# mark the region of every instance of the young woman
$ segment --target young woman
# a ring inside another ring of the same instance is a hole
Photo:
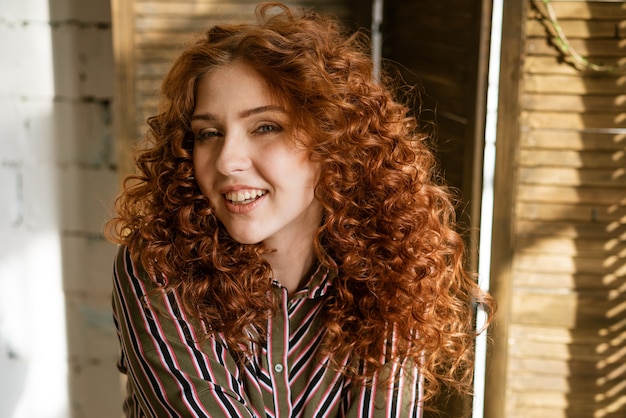
[[[468,389],[472,371],[473,309],[476,303],[492,305],[463,267],[463,241],[454,229],[454,209],[447,189],[437,183],[433,157],[408,108],[393,98],[393,90],[374,80],[367,42],[362,35],[344,36],[334,20],[272,3],[258,6],[259,24],[215,27],[181,53],[163,82],[161,112],[150,120],[149,143],[137,155],[138,174],[129,177],[117,202],[117,215],[109,224],[113,239],[121,244],[114,270],[113,308],[121,346],[120,370],[128,376],[127,416],[133,417],[418,417],[427,400],[444,388]]]

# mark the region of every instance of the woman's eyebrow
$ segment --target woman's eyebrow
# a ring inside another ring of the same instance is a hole
[[[196,114],[192,115],[191,120],[191,121],[198,120],[203,120],[212,121],[216,120],[215,116],[209,113],[203,113],[201,114]]]
[[[245,110],[239,113],[239,118],[244,118],[257,114],[271,111],[273,112],[277,112],[286,113],[286,111],[283,107],[276,105],[266,105],[268,106],[263,106],[256,108]]]
[[[283,107],[275,105],[268,105],[266,106],[261,106],[256,108],[248,109],[242,111],[238,114],[239,118],[246,118],[258,114],[266,112],[273,112],[288,113]],[[191,121],[196,120],[201,120],[214,121],[217,119],[216,116],[210,113],[201,113],[192,115]]]

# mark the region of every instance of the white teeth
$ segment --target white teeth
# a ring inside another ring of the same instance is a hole
[[[254,200],[264,195],[266,191],[262,190],[244,190],[246,191],[230,192],[225,194],[226,199],[236,204],[244,204],[249,203]]]

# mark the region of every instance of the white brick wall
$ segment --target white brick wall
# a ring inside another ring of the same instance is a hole
[[[0,6],[0,191],[0,418],[77,417],[119,417],[121,409],[120,382],[115,366],[117,347],[110,311],[110,276],[114,247],[102,238],[101,231],[117,186],[113,148],[111,110],[113,83],[112,37],[109,0],[2,0]]]

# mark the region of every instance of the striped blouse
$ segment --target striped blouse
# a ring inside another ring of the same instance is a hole
[[[281,303],[281,309],[269,320],[267,341],[244,368],[238,364],[219,333],[203,338],[203,329],[182,310],[179,295],[175,292],[154,291],[157,285],[140,265],[134,263],[126,247],[120,247],[114,267],[113,311],[121,349],[118,369],[127,376],[127,397],[123,407],[127,417],[378,417],[421,417],[421,385],[416,367],[403,367],[399,379],[387,385],[375,384],[368,386],[354,384],[329,366],[329,359],[317,354],[325,332],[318,318],[332,284],[332,274],[321,268],[313,274],[306,286],[290,297],[284,287],[275,281],[274,290]],[[394,372],[399,365],[388,363],[381,373]]]

